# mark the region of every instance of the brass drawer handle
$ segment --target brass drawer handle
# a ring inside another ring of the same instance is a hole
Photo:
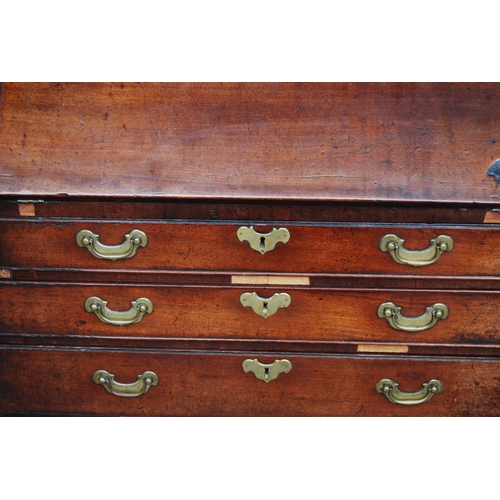
[[[146,235],[143,231],[136,229],[125,235],[125,240],[121,245],[109,246],[104,245],[99,242],[99,235],[87,229],[79,231],[76,235],[76,241],[79,246],[87,249],[96,258],[114,261],[134,257],[139,247],[144,247],[148,244],[148,239]]]
[[[420,391],[412,393],[401,392],[398,387],[398,383],[390,379],[381,379],[375,386],[376,391],[381,394],[384,394],[390,402],[405,405],[412,405],[421,404],[429,401],[434,394],[440,394],[444,392],[444,387],[441,381],[433,379],[428,382],[424,383]]]
[[[427,249],[420,251],[411,251],[404,248],[404,240],[393,234],[387,234],[379,242],[380,249],[384,252],[389,252],[396,263],[414,266],[424,266],[432,264],[438,261],[443,252],[449,252],[453,249],[454,243],[451,237],[444,235],[440,235],[431,240],[431,244]]]
[[[425,314],[417,317],[406,317],[401,314],[401,308],[391,302],[386,302],[379,305],[377,312],[378,318],[385,318],[391,327],[397,330],[401,330],[409,332],[417,332],[426,330],[432,328],[438,320],[443,320],[447,318],[449,314],[449,309],[444,303],[436,303],[426,308]]]
[[[282,373],[288,373],[292,368],[291,362],[285,359],[275,361],[271,364],[262,364],[256,359],[247,359],[241,364],[245,373],[251,372],[254,373],[255,377],[267,383],[277,378]]]
[[[260,233],[254,230],[253,226],[247,227],[243,226],[237,229],[237,236],[240,242],[247,241],[252,249],[259,252],[263,255],[267,252],[272,251],[279,242],[284,244],[288,242],[290,238],[290,233],[287,228],[274,229],[268,233]]]
[[[101,385],[110,393],[117,396],[126,397],[136,397],[145,394],[152,385],[156,386],[160,382],[158,377],[153,371],[146,371],[142,374],[138,375],[138,379],[136,382],[128,384],[119,383],[114,380],[114,375],[105,370],[97,370],[93,375],[94,384]]]
[[[274,315],[278,310],[280,308],[287,308],[291,303],[291,296],[286,293],[275,293],[271,298],[263,298],[254,292],[251,293],[247,292],[240,295],[240,303],[245,307],[251,307],[254,312],[266,319],[270,316]]]
[[[107,301],[95,296],[93,296],[86,299],[85,304],[85,310],[88,312],[95,313],[98,318],[104,323],[121,326],[128,325],[140,322],[143,318],[144,314],[153,312],[153,304],[148,298],[139,298],[136,300],[131,302],[131,308],[126,311],[113,311],[107,307]]]

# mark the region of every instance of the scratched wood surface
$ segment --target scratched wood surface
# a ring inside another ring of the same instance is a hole
[[[154,197],[245,199],[448,202],[498,204],[498,182],[486,172],[500,157],[500,84],[324,83],[141,84],[73,83],[26,84],[6,83],[2,88],[0,107],[0,196],[67,196]]]
[[[498,370],[499,361],[487,358],[417,358],[382,356],[312,356],[283,353],[267,356],[254,352],[228,353],[111,351],[107,350],[2,348],[0,352],[0,391],[0,412],[6,414],[24,412],[105,415],[250,416],[500,416]],[[445,392],[433,396],[427,403],[411,406],[404,406],[392,403],[375,391],[375,384],[385,377],[397,382],[402,392],[418,392],[424,383],[434,379],[441,380]],[[132,383],[146,370],[156,372],[160,382],[141,397],[127,398],[112,395],[91,380],[95,370],[106,370],[114,375],[118,383]],[[242,370],[242,362],[246,359],[258,359],[263,363],[271,363],[277,359],[288,359],[292,364],[292,370],[267,383]]]

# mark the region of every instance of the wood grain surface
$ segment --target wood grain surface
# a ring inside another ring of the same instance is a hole
[[[500,416],[500,383],[498,379],[499,361],[487,358],[408,358],[404,356],[309,356],[281,353],[269,356],[251,352],[230,353],[113,351],[96,349],[34,349],[0,348],[0,412],[7,414],[27,412],[100,415],[245,416]],[[404,406],[392,403],[375,391],[375,385],[381,378],[392,378],[403,392],[417,392],[425,382],[435,378],[443,382],[444,392],[433,396],[429,402],[413,406]],[[115,375],[116,382],[132,384],[146,369],[155,372],[159,378],[159,384],[140,397],[125,398],[112,395],[91,380],[95,370],[106,370]],[[292,364],[292,370],[267,384],[250,373],[243,373],[242,362],[246,359],[258,359],[263,363],[271,363],[277,359],[288,359]]]
[[[267,341],[389,342],[407,345],[415,343],[469,345],[500,345],[500,335],[497,312],[500,301],[500,292],[421,291],[392,289],[382,290],[345,290],[311,289],[303,287],[257,287],[234,286],[228,287],[167,286],[48,284],[12,284],[0,284],[0,292],[4,297],[0,315],[0,330],[2,334],[27,332],[40,335],[108,337],[117,338],[149,338],[248,339]],[[386,302],[392,302],[402,308],[401,314],[407,317],[416,317],[424,314],[427,307],[437,303],[446,303],[450,312],[448,318],[437,322],[432,328],[420,332],[410,333],[392,328],[386,320],[377,316],[378,306]],[[108,302],[108,308],[117,311],[127,311],[134,300],[144,297],[152,301],[155,310],[150,314],[145,314],[141,322],[124,326],[105,324],[93,313],[85,311],[84,304],[87,298],[95,295]],[[240,304],[240,294],[253,291],[263,298],[269,298],[275,293],[289,293],[292,303],[267,319]]]
[[[500,265],[500,226],[380,225],[343,224],[307,225],[289,224],[290,239],[286,244],[278,243],[274,250],[262,255],[237,239],[237,229],[243,225],[250,226],[251,221],[238,224],[212,223],[208,224],[186,223],[161,223],[121,221],[42,220],[28,219],[0,220],[0,253],[3,267],[34,268],[55,268],[166,271],[184,270],[245,272],[318,273],[342,274],[347,273],[435,276],[497,276]],[[431,239],[443,234],[454,238],[454,249],[450,252],[444,252],[436,263],[421,267],[399,264],[388,253],[380,251],[379,242],[386,234],[394,234],[405,240],[404,247],[410,250],[423,250],[429,247]],[[143,230],[148,236],[148,246],[139,249],[134,257],[113,262],[96,258],[88,250],[77,245],[74,237],[81,229],[89,229],[100,236],[99,242],[106,245],[118,245],[124,241],[125,234],[135,229]],[[256,230],[263,233],[277,226],[254,225]]]
[[[434,202],[498,205],[498,181],[487,175],[490,166],[500,158],[500,138],[497,124],[500,119],[500,85],[495,83],[318,83],[163,83],[7,83],[2,86],[0,126],[0,195],[34,197],[118,197],[318,200]]]
[[[498,303],[500,299],[500,220],[495,211],[500,204],[500,83],[5,83],[0,92],[0,415],[352,416],[500,416]],[[433,237],[443,234],[453,237],[455,247],[430,266],[416,267],[398,264],[378,244],[387,233],[404,239],[407,250],[425,250]],[[82,228],[99,234],[102,245],[119,245],[133,228],[145,231],[149,241],[133,258],[114,262],[98,259],[76,244],[75,235]],[[395,302],[405,317],[421,316],[434,303],[446,303],[450,316],[424,331],[412,333],[396,330],[376,314],[382,302]],[[133,326],[106,325],[83,306],[89,296],[102,297],[113,311],[127,311],[132,301],[145,296],[153,302],[155,310]],[[119,398],[92,382],[92,374],[100,368],[112,372],[118,382],[131,383],[145,370],[157,372],[161,383],[139,398]],[[392,404],[374,388],[382,377],[397,381],[402,391],[415,392],[433,377],[442,381],[445,391],[424,404],[410,407]],[[263,234],[281,226],[290,230],[290,241],[263,255],[237,239],[237,228],[252,225]],[[254,291],[264,298],[286,291],[292,303],[266,319],[240,304],[240,294]],[[256,358],[265,363],[287,358],[293,363],[292,371],[267,384],[242,370],[242,361]]]

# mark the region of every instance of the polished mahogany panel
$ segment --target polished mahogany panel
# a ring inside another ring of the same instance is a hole
[[[0,195],[36,197],[58,196],[114,197],[259,199],[434,202],[498,204],[498,183],[487,171],[500,157],[500,138],[494,125],[500,121],[500,85],[493,83],[203,83],[4,83],[0,99],[0,165],[2,176]]]
[[[482,358],[414,358],[387,356],[311,356],[282,353],[270,356],[247,352],[230,353],[198,352],[167,352],[113,351],[97,349],[34,349],[0,348],[0,412],[7,415],[24,412],[101,415],[198,416],[500,416],[500,406],[498,373],[500,368],[498,359]],[[412,406],[405,406],[393,403],[375,391],[375,383],[384,378],[395,380],[403,392],[418,392],[424,383],[436,378],[443,384],[444,392],[433,396],[428,402]],[[105,370],[115,375],[116,383],[134,383],[144,371],[153,371],[160,381],[142,396],[125,398],[108,393],[103,387],[94,383],[92,377],[96,370]],[[293,364],[290,371],[267,383],[242,370],[242,362],[247,359],[255,359],[269,364],[278,359],[287,359]]]
[[[473,344],[498,345],[500,341],[497,312],[500,302],[500,292],[423,291],[390,289],[382,290],[336,289],[318,289],[303,287],[282,287],[236,286],[229,287],[179,286],[142,286],[122,284],[102,285],[13,283],[0,285],[0,292],[5,297],[0,312],[1,333],[23,333],[66,336],[71,335],[122,338],[171,338],[280,340],[311,341],[396,342],[406,345],[414,343],[468,345]],[[449,309],[448,318],[438,320],[427,330],[412,332],[397,330],[390,326],[386,319],[377,315],[378,306],[389,301],[400,307],[402,316],[412,318],[424,315],[426,308],[443,302]],[[136,299],[144,297],[153,302],[153,313],[145,314],[140,322],[122,326],[103,323],[96,314],[85,310],[85,300],[90,297],[98,297],[108,302],[107,307],[114,311],[126,311]],[[292,299],[290,305],[265,318],[240,303],[240,295],[254,292],[266,299],[277,293],[288,293]]]
[[[256,231],[264,233],[274,228],[286,227],[291,234],[288,243],[278,243],[274,249],[262,255],[251,248],[247,242],[237,240],[237,229],[242,226],[252,226],[253,222],[243,221],[239,224],[214,222],[209,224],[204,223],[123,221],[39,220],[0,219],[0,247],[1,265],[5,267],[36,268],[66,268],[130,270],[212,270],[242,272],[329,273],[333,274],[352,273],[436,276],[496,276],[500,267],[500,227],[494,226],[386,225],[336,224],[312,225],[276,223],[272,226],[253,225]],[[409,250],[420,251],[429,247],[431,240],[442,234],[452,237],[454,244],[452,251],[442,253],[437,262],[421,267],[396,263],[390,255],[379,248],[379,242],[386,234],[394,234],[405,240],[404,247]],[[139,249],[134,257],[113,262],[96,258],[87,249],[78,246],[74,237],[81,229],[89,229],[100,236],[99,241],[107,245],[117,245],[123,242],[125,234],[135,229],[143,230],[148,238],[147,246]]]
[[[344,416],[500,416],[498,303],[500,296],[500,136],[500,84],[493,83],[5,83],[0,90],[0,415]],[[157,384],[139,397],[118,397],[105,390],[107,371],[115,375],[115,390],[131,394],[144,386],[140,375],[149,371],[146,379]],[[424,404],[405,406],[390,402],[386,395],[413,398],[432,379],[435,392]],[[385,395],[374,389],[385,378]]]

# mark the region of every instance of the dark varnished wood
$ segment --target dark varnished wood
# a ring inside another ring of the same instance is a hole
[[[152,271],[80,269],[24,269],[0,268],[4,272],[0,276],[0,280],[62,282],[101,283],[155,284],[184,285],[226,286],[231,285],[233,273],[226,271]],[[459,276],[419,276],[411,275],[407,276],[366,274],[331,274],[327,273],[315,274],[310,273],[306,274],[286,273],[285,277],[309,278],[310,286],[322,288],[360,288],[371,289],[390,288],[431,290],[436,289],[465,290],[500,290],[500,276],[475,276],[470,278]],[[264,277],[271,276],[279,279],[284,274],[245,272],[241,275],[248,277]]]
[[[497,311],[500,303],[499,292],[422,291],[392,289],[384,290],[347,290],[315,289],[300,287],[231,287],[94,285],[46,284],[13,284],[0,285],[0,293],[5,296],[0,314],[0,324],[4,333],[29,332],[33,334],[56,335],[102,336],[126,339],[130,337],[173,338],[278,340],[400,343],[406,345],[416,343],[470,345],[500,345]],[[410,333],[394,329],[376,314],[379,304],[390,301],[401,307],[403,316],[414,317],[424,314],[427,307],[437,303],[445,303],[450,311],[449,318],[439,321],[431,328],[422,332]],[[129,310],[131,301],[144,296],[154,303],[154,312],[146,314],[140,323],[124,326],[104,324],[93,314],[84,310],[85,299],[92,296],[97,296],[107,301],[110,309],[120,311]],[[275,293],[288,293],[292,299],[291,305],[266,319],[241,305],[239,299],[243,292],[255,292],[262,297],[270,297]]]
[[[500,118],[500,88],[499,84],[361,83],[244,83],[110,84],[106,83],[36,84],[5,83],[2,92],[2,113],[0,123],[0,165],[2,180],[0,196],[104,196],[115,197],[257,199],[433,202],[498,204],[498,183],[486,173],[490,165],[500,157],[500,140],[494,127]]]
[[[251,249],[247,242],[240,242],[235,234],[241,225],[251,225],[253,221],[242,221],[238,224],[230,223],[158,223],[135,221],[84,221],[68,219],[58,220],[35,219],[25,220],[13,219],[0,221],[2,236],[0,240],[0,253],[3,267],[36,268],[67,268],[149,270],[167,271],[171,270],[228,271],[236,273],[248,271],[299,273],[328,273],[333,274],[354,273],[434,276],[495,276],[500,268],[500,229],[498,225],[480,226],[400,225],[363,225],[359,224],[319,225],[287,224],[291,237],[286,244],[278,244],[274,250],[263,255]],[[380,238],[392,232],[405,240],[405,248],[412,250],[422,250],[428,247],[432,238],[445,234],[452,237],[455,243],[452,252],[445,252],[437,262],[429,266],[417,267],[396,263],[389,254],[378,249]],[[98,259],[76,244],[75,236],[81,229],[88,229],[100,235],[100,243],[114,245],[123,243],[124,235],[134,229],[142,229],[148,236],[149,242],[145,248],[140,248],[133,258],[114,262]],[[282,226],[279,221],[272,226],[255,225],[256,230],[263,232]]]
[[[7,83],[0,95],[0,415],[180,415],[500,416],[500,334],[498,330],[500,221],[499,213],[500,137],[496,136],[500,114],[500,84],[364,84],[189,84],[29,84]],[[404,239],[407,250],[424,250],[439,233],[453,237],[456,247],[434,264],[419,268],[397,264],[377,247],[381,237],[390,232]],[[114,262],[100,260],[76,245],[75,236],[79,229],[92,229],[105,245],[121,244],[126,233],[135,228],[145,230],[150,242],[131,259]],[[394,330],[375,313],[379,303],[394,301],[406,317],[419,316],[433,303],[444,302],[450,308],[450,316],[425,332],[411,333]],[[137,297],[150,297],[156,310],[137,324],[120,327],[105,324],[84,309],[84,300],[93,294],[104,298],[112,310],[126,310]],[[398,381],[402,391],[417,391],[431,378],[441,379],[446,391],[422,406],[395,406],[373,389],[377,380],[388,377]],[[117,398],[90,380],[95,369],[110,370],[119,382],[132,382],[146,369],[160,375],[160,385],[139,398]],[[288,227],[291,241],[262,256],[236,239],[236,228],[251,224],[264,233],[275,227]],[[266,319],[241,306],[238,296],[247,291],[266,297],[283,291],[293,296],[291,306]],[[267,385],[242,371],[241,362],[249,357],[268,362],[286,357],[293,362],[293,370]],[[307,278],[311,286],[245,286],[233,284],[234,275]],[[498,179],[486,172],[497,161]]]
[[[239,202],[219,200],[210,201],[188,200],[153,201],[147,202],[134,199],[124,199],[113,202],[96,198],[88,201],[66,201],[32,200],[36,217],[52,218],[122,219],[220,221],[248,220],[273,222],[279,221],[326,222],[356,222],[462,224],[483,224],[485,217],[497,213],[489,211],[487,207],[468,204],[463,204],[457,207],[435,205],[376,204],[363,204],[359,203],[343,204],[336,202],[315,203],[311,202],[280,202],[275,200],[266,202]],[[0,200],[0,217],[19,217],[20,203],[16,200]]]
[[[261,353],[244,352],[223,354],[210,352],[129,352],[92,349],[86,350],[5,348],[0,349],[0,376],[0,411],[6,414],[25,411],[44,413],[112,415],[245,416],[500,416],[500,383],[498,379],[499,361],[494,359],[411,358],[384,356],[310,356],[282,353],[266,356]],[[391,378],[399,383],[402,391],[418,391],[424,383],[436,377],[444,384],[444,393],[433,397],[428,403],[409,407],[391,403],[373,388],[381,378]],[[118,382],[127,383],[136,382],[138,374],[150,369],[159,376],[159,384],[144,395],[136,398],[121,398],[110,394],[92,382],[92,375],[96,369],[104,369],[114,374]],[[268,363],[278,359],[289,359],[293,366],[290,372],[267,384],[241,369],[242,360],[255,358]]]
[[[1,337],[2,345],[11,346],[90,348],[124,349],[133,351],[137,349],[158,350],[231,352],[240,351],[248,351],[270,353],[274,352],[279,353],[286,352],[304,355],[313,354],[338,354],[342,355],[359,354],[385,354],[401,356],[408,356],[408,362],[415,356],[437,357],[436,356],[481,358],[482,357],[500,357],[500,345],[468,344],[432,344],[416,342],[404,345],[408,349],[401,349],[402,344],[386,342],[320,341],[307,341],[285,340],[275,341],[263,339],[210,339],[204,338],[124,337],[76,335],[72,334],[68,335],[42,335],[26,333],[19,333],[13,334],[3,333]]]

